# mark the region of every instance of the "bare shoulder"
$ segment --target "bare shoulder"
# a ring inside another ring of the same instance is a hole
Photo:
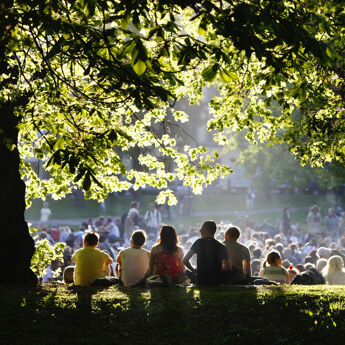
[[[183,248],[179,245],[177,245],[177,252],[179,255],[180,257],[180,255],[183,256],[184,254]]]
[[[161,252],[161,245],[157,243],[158,244],[154,244],[151,249],[151,254],[155,254],[159,252],[160,250]]]

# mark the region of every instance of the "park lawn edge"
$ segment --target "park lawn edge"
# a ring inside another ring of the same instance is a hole
[[[339,344],[339,338],[345,335],[345,307],[344,296],[345,288],[341,286],[253,286],[245,287],[223,286],[208,288],[179,288],[175,287],[146,289],[117,287],[101,288],[68,286],[60,284],[43,284],[31,289],[0,286],[0,327],[2,331],[1,344],[167,344],[289,344],[293,341],[298,344],[322,343]]]

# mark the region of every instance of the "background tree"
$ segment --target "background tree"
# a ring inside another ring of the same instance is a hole
[[[320,192],[326,190],[334,190],[338,196],[342,197],[345,174],[345,170],[343,165],[338,162],[329,162],[320,167],[311,167],[310,164],[302,165],[296,156],[290,152],[287,144],[283,143],[267,144],[263,142],[259,142],[254,145],[250,144],[245,138],[245,133],[235,133],[229,141],[228,149],[236,149],[240,153],[233,165],[242,166],[245,170],[245,174],[250,178],[254,185],[256,191],[261,193],[269,199],[272,189],[278,188],[284,188],[286,192],[291,193],[296,191],[306,193]],[[337,202],[341,202],[340,198]]]
[[[254,141],[254,133],[262,139],[287,141],[293,150],[305,161],[309,159],[316,165],[333,158],[341,160],[343,156],[341,143],[343,122],[342,97],[342,60],[344,19],[341,3],[329,1],[322,5],[317,1],[221,1],[212,1],[78,0],[38,1],[4,0],[0,7],[0,185],[0,205],[4,242],[9,244],[0,256],[5,268],[1,279],[11,282],[35,281],[29,266],[34,247],[24,219],[25,198],[42,197],[50,193],[57,199],[75,187],[83,187],[87,198],[94,197],[101,200],[110,192],[128,189],[132,183],[134,189],[150,185],[165,189],[168,182],[178,178],[199,193],[204,185],[229,172],[229,168],[217,163],[218,152],[210,153],[203,147],[189,147],[170,135],[169,127],[188,120],[187,114],[173,109],[177,100],[186,97],[194,104],[202,97],[202,87],[212,82],[217,83],[221,95],[210,103],[214,116],[207,126],[220,144],[225,143],[224,129],[248,129],[248,139]],[[121,157],[133,147],[154,149],[153,154],[140,154],[138,160],[143,169],[139,170],[124,166]],[[34,158],[44,161],[52,177],[46,181],[40,181],[28,161]],[[293,128],[291,118],[294,107],[301,107],[303,116]],[[157,200],[175,202],[171,191],[164,189]],[[272,114],[269,105],[276,100],[283,108],[283,114]],[[10,260],[12,243],[18,254],[14,263]],[[279,128],[292,126],[283,137],[279,137]],[[175,118],[172,125],[167,122],[167,113]],[[169,168],[164,161],[173,162]]]

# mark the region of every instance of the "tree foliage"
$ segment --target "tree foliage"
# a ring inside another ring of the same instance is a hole
[[[64,251],[66,244],[62,242],[58,242],[52,247],[47,239],[37,239],[35,233],[38,229],[31,228],[30,231],[31,235],[35,238],[36,242],[35,247],[35,252],[31,260],[31,268],[38,278],[43,278],[46,272],[46,270],[52,262],[54,260],[63,262],[63,257]],[[57,275],[60,273],[61,269],[58,268],[57,270],[53,271],[53,274]]]
[[[165,189],[158,199],[175,202],[167,183],[179,178],[199,193],[204,186],[230,171],[228,167],[218,163],[218,152],[207,152],[206,147],[191,147],[171,135],[188,119],[188,115],[174,109],[176,102],[187,97],[192,105],[202,97],[203,88],[214,82],[221,94],[209,103],[213,118],[206,124],[220,146],[227,142],[226,131],[247,130],[247,138],[252,142],[259,140],[284,142],[305,162],[320,165],[333,159],[343,162],[344,84],[343,62],[345,15],[341,1],[316,1],[222,1],[72,0],[30,1],[14,0],[4,2],[0,9],[0,86],[0,105],[13,104],[19,119],[21,170],[27,185],[27,198],[43,197],[49,193],[58,198],[77,186],[84,189],[87,197],[104,198],[110,192],[149,185]],[[43,161],[52,177],[48,180],[41,181],[29,162],[34,158]],[[123,164],[125,155],[135,146],[143,152],[138,158],[140,169]],[[277,102],[282,110],[278,112],[271,111],[272,102]],[[300,116],[296,118],[293,111],[300,108]],[[9,140],[6,144],[10,148],[15,144]]]

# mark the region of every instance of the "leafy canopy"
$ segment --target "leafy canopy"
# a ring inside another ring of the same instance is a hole
[[[175,199],[168,187],[168,182],[180,179],[200,193],[204,185],[230,172],[229,168],[218,162],[218,152],[207,152],[206,148],[189,146],[175,135],[189,116],[175,109],[176,102],[187,98],[192,105],[199,102],[204,87],[213,83],[219,90],[219,95],[210,102],[212,117],[207,126],[220,146],[227,143],[228,131],[247,130],[247,140],[287,142],[290,147],[303,161],[318,165],[333,159],[343,161],[344,83],[343,62],[345,14],[341,1],[293,1],[212,1],[78,0],[27,1],[13,0],[1,7],[0,105],[10,102],[16,105],[20,134],[21,171],[27,185],[27,198],[42,197],[49,193],[59,198],[76,186],[84,187],[87,196],[102,199],[110,192],[149,185],[164,189],[157,201],[174,203]],[[40,180],[29,162],[34,157],[43,161],[51,176],[49,180]],[[139,149],[138,166],[132,167],[126,161],[134,147]],[[272,111],[272,101],[280,105],[280,111]],[[300,116],[295,118],[293,111],[300,108]],[[8,141],[8,147],[16,144]]]

